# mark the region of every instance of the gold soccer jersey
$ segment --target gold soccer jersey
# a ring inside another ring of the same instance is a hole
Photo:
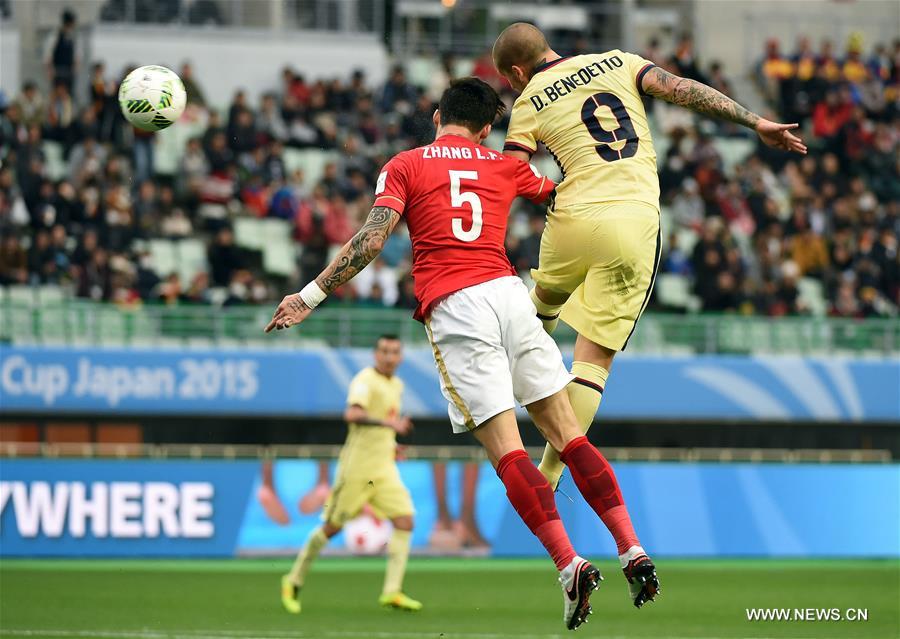
[[[350,475],[361,473],[372,474],[395,464],[396,433],[393,429],[378,425],[349,424],[346,441],[340,457],[340,472]],[[364,409],[370,418],[380,421],[400,414],[403,389],[403,382],[395,375],[389,378],[376,371],[372,366],[359,372],[353,379],[349,387],[347,402],[348,406],[358,405]]]
[[[413,507],[408,491],[402,484],[395,461],[396,449],[396,432],[389,427],[366,424],[350,424],[346,441],[340,455],[335,483],[324,513],[325,520],[340,525],[358,515],[364,504],[369,503],[380,515],[391,518],[413,514]],[[373,421],[380,421],[400,414],[403,383],[397,376],[386,377],[371,367],[359,372],[351,382],[347,400],[347,406],[356,405],[362,407]]]
[[[565,178],[557,188],[555,208],[563,210],[572,205],[626,201],[644,202],[658,209],[659,189],[655,155],[647,118],[641,98],[640,84],[643,74],[654,64],[639,56],[616,49],[605,53],[574,56],[553,61],[540,67],[514,104],[505,148],[535,153],[538,142],[542,142],[558,163]]]
[[[614,50],[605,53],[562,58],[540,66],[514,105],[505,148],[533,153],[541,141],[554,156],[564,175],[542,237],[539,268],[532,271],[533,279],[542,289],[567,293],[569,297],[560,314],[561,319],[591,341],[616,351],[624,349],[649,299],[660,257],[659,216],[659,187],[654,150],[640,88],[643,75],[654,65],[637,55]]]

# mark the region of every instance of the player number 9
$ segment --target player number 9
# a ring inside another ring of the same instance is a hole
[[[584,103],[582,109],[582,120],[591,135],[599,144],[594,148],[599,156],[607,162],[611,162],[632,157],[638,152],[639,140],[632,121],[622,101],[614,94],[607,92],[599,92],[588,98]],[[596,113],[601,106],[609,108],[619,127],[612,131],[605,130],[601,125]],[[622,141],[626,142],[620,149],[614,149],[611,145]]]

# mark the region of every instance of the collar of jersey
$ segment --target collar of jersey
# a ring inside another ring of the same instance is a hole
[[[393,379],[394,375],[388,376],[381,372],[373,365],[371,368],[374,372],[374,373],[383,378],[389,380]]]
[[[457,140],[469,145],[476,145],[476,143],[469,140],[461,135],[450,133],[445,133],[440,137],[435,139],[435,143],[442,140],[450,139]]]
[[[534,72],[535,74],[550,68],[568,59],[572,56],[563,56],[555,60],[538,65],[535,67]]]

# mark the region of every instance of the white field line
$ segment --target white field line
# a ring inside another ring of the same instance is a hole
[[[409,639],[439,637],[447,639],[568,639],[571,635],[552,634],[554,635],[490,633],[460,633],[433,631],[420,633],[404,632],[323,631],[325,632],[278,631],[259,634],[249,631],[184,630],[158,631],[143,630],[125,631],[46,629],[10,629],[0,627],[0,636],[6,637],[84,639],[295,639],[367,639],[381,639],[404,638]],[[770,637],[734,637],[724,638],[710,637],[705,639],[775,639]],[[634,639],[634,636],[609,636],[604,639]],[[670,637],[667,639],[698,639],[695,637]]]

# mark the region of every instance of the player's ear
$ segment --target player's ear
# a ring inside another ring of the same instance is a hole
[[[440,113],[439,109],[436,109],[433,114],[433,123],[436,129],[440,126]]]
[[[492,125],[488,124],[483,127],[479,133],[479,143],[483,142],[490,134],[492,129]]]
[[[511,74],[516,80],[523,87],[527,84],[529,79],[524,68],[524,67],[513,65],[511,68]]]

